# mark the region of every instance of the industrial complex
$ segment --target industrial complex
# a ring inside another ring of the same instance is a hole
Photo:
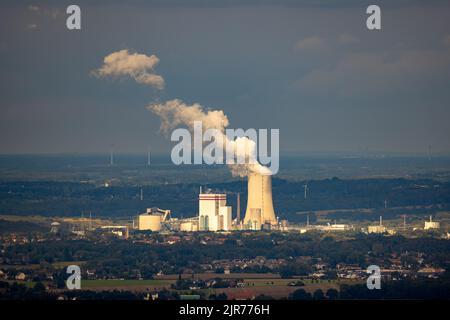
[[[382,234],[393,235],[399,230],[406,231],[406,216],[403,215],[403,225],[399,227],[384,225],[381,215],[378,224],[361,225],[357,226],[343,223],[331,223],[310,225],[309,220],[309,214],[307,213],[306,225],[290,223],[286,220],[280,220],[274,208],[272,193],[272,181],[271,176],[253,172],[248,175],[247,203],[243,219],[241,215],[240,193],[228,193],[236,196],[236,205],[234,209],[227,201],[227,192],[214,192],[209,189],[203,190],[200,186],[198,197],[198,210],[197,215],[187,218],[176,218],[172,216],[170,209],[162,209],[155,207],[147,208],[145,212],[139,214],[130,221],[121,221],[118,226],[110,223],[94,222],[95,226],[92,225],[92,216],[88,219],[82,217],[81,220],[65,219],[64,221],[72,224],[72,233],[81,237],[85,236],[85,230],[97,230],[114,234],[120,237],[128,238],[130,228],[140,231],[165,232],[195,232],[199,231],[224,232],[247,230],[259,231],[257,230],[290,231],[304,233],[309,231],[334,232],[359,231],[368,234]],[[420,230],[439,230],[441,226],[440,222],[433,221],[431,215],[429,221],[425,221],[423,227],[413,227],[413,231]],[[61,226],[59,222],[54,221],[51,225],[51,233],[57,234]],[[74,227],[82,221],[82,226]],[[89,227],[85,228],[88,221]]]
[[[221,231],[244,230],[279,229],[288,225],[286,221],[279,222],[275,214],[272,197],[272,189],[271,176],[257,173],[251,173],[248,177],[248,193],[247,206],[244,219],[240,219],[240,197],[237,193],[236,216],[235,220],[232,217],[232,207],[227,204],[227,195],[223,193],[202,192],[200,187],[199,200],[199,209],[197,217],[185,219],[170,218],[170,210],[164,210],[157,208],[151,208],[137,217],[137,223],[135,223],[135,227],[140,230],[147,230],[156,231],[167,230],[190,231]]]
[[[303,233],[312,230],[331,232],[350,231],[356,228],[352,225],[344,224],[310,225],[308,218],[306,226],[302,227],[289,225],[287,220],[280,220],[275,212],[273,204],[271,175],[265,175],[251,172],[248,176],[248,192],[247,205],[243,219],[241,219],[240,200],[240,193],[236,194],[236,208],[235,215],[233,219],[233,208],[227,202],[227,193],[214,193],[209,190],[204,193],[200,187],[198,202],[198,215],[190,218],[180,219],[171,217],[171,211],[157,208],[148,208],[146,212],[139,214],[133,224],[134,229],[144,231],[148,230],[153,232],[170,231],[183,231],[187,232],[204,231],[216,232],[220,231],[261,230],[296,231]],[[384,226],[381,215],[378,224],[369,226],[360,230],[366,233],[389,234],[395,234],[396,230]],[[430,220],[425,222],[423,230],[437,229],[441,228],[439,222],[432,221],[431,215]]]

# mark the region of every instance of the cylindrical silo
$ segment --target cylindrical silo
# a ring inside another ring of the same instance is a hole
[[[161,220],[162,220],[160,215],[154,215],[145,213],[138,216],[138,228],[139,230],[143,230],[160,231],[161,229]]]

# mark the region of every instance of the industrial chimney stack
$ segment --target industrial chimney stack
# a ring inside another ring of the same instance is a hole
[[[239,223],[241,219],[240,218],[240,193],[237,193],[237,203],[236,214],[237,212],[236,217],[236,221]]]

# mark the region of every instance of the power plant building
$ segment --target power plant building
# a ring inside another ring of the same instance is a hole
[[[217,193],[203,192],[200,188],[199,199],[199,206],[198,217],[194,218],[180,219],[168,219],[171,210],[164,210],[157,208],[150,208],[144,213],[137,216],[137,229],[142,230],[160,231],[171,230],[177,230],[186,232],[201,231],[210,231],[253,230],[269,230],[274,228],[279,229],[278,222],[274,210],[272,198],[272,188],[271,175],[265,175],[258,173],[252,173],[248,175],[248,195],[247,206],[244,219],[240,221],[240,202],[239,193],[237,196],[236,220],[234,226],[232,219],[232,207],[227,205],[227,195],[224,193]],[[288,231],[287,221],[283,221],[282,231]]]
[[[368,226],[368,233],[383,233],[387,232],[387,228],[382,224],[382,218],[380,215],[380,220],[379,225],[376,225]]]
[[[347,224],[332,224],[324,226],[318,228],[321,230],[326,231],[347,231],[352,229],[352,227]],[[370,229],[373,226],[369,226]],[[379,226],[374,226],[377,227]]]
[[[430,220],[429,221],[425,221],[424,230],[435,229],[439,229],[440,227],[440,223],[438,222],[432,221],[432,216],[430,216]]]
[[[198,221],[197,219],[195,220],[191,220],[181,221],[179,225],[179,231],[189,232],[198,231]]]
[[[221,230],[226,231],[231,230],[232,226],[232,210],[231,206],[226,206],[226,194],[221,194],[199,193],[199,231],[219,231]]]

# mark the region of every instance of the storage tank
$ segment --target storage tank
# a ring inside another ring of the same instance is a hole
[[[247,207],[244,220],[244,224],[247,226],[250,220],[255,220],[252,214],[252,209],[260,209],[260,224],[268,223],[275,226],[277,222],[273,206],[272,196],[272,192],[271,175],[264,175],[257,173],[251,173],[248,177],[248,194]]]

